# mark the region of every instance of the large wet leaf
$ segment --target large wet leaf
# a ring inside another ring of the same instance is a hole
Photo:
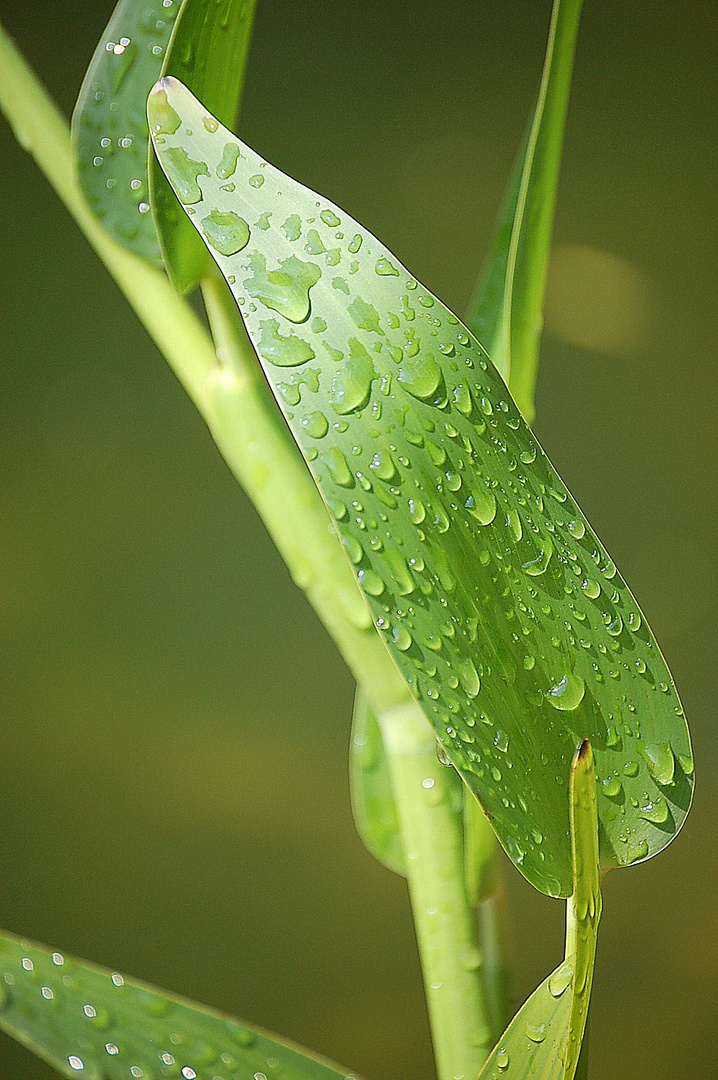
[[[158,1080],[161,1076],[181,1080],[245,1080],[247,1076],[264,1077],[281,1076],[285,1080],[351,1080],[344,1071],[289,1044],[207,1008],[112,971],[0,932],[0,1027],[66,1076],[83,1080]]]
[[[72,136],[75,149],[79,182],[89,205],[106,230],[120,243],[139,256],[157,263],[162,260],[150,209],[147,168],[149,135],[145,107],[146,95],[161,73],[165,53],[181,0],[120,0],[115,9],[91,60],[81,88],[72,118]]]
[[[592,754],[588,742],[584,742],[575,755],[571,774],[570,797],[574,892],[571,901],[573,912],[566,943],[566,959],[535,991],[516,1015],[484,1065],[478,1080],[573,1080],[581,1049],[590,996],[601,902],[599,882],[597,817],[595,779]]]
[[[162,75],[170,74],[180,79],[225,126],[233,127],[242,91],[256,0],[184,0],[162,67]],[[153,212],[163,258],[169,275],[179,292],[187,292],[201,279],[207,264],[207,251],[178,205],[177,199],[152,154],[149,164],[149,182]],[[142,99],[144,104],[149,85],[143,87]]]
[[[489,352],[529,423],[533,417],[533,399],[543,318],[542,311],[564,131],[577,33],[582,0],[554,0],[546,58],[536,108],[515,165],[501,211],[496,233],[466,321]]]
[[[388,250],[343,211],[269,165],[215,121],[181,84],[169,78],[150,95],[150,123],[160,163],[235,294],[263,368],[337,525],[379,630],[446,752],[482,803],[507,853],[530,881],[548,894],[568,896],[573,886],[567,798],[571,759],[584,737],[591,738],[600,785],[601,866],[629,865],[663,849],[681,825],[690,803],[693,767],[687,728],[670,674],[630,591],[526,425],[485,351],[452,313],[408,274]]]

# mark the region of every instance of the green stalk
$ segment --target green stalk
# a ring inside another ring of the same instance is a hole
[[[304,590],[382,721],[409,859],[409,879],[441,1080],[474,1077],[486,1056],[490,1038],[478,974],[480,959],[473,916],[465,891],[461,816],[450,799],[429,807],[423,782],[432,779],[437,792],[460,782],[437,762],[435,738],[378,635],[328,513],[269,391],[227,286],[213,276],[204,281],[203,290],[217,349],[186,302],[172,288],[164,274],[132,255],[109,238],[94,219],[75,180],[68,128],[62,117],[18,51],[0,27],[0,105],[22,146],[29,151],[115,280],[200,411],[227,462],[255,504],[297,584]]]
[[[477,976],[482,963],[475,919],[468,899],[463,872],[456,873],[463,865],[463,785],[455,772],[438,761],[436,739],[417,705],[413,702],[378,715],[390,771],[404,848],[406,870],[422,964],[439,1080],[474,1080],[493,1045],[481,983]]]

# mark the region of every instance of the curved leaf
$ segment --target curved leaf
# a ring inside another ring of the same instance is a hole
[[[601,860],[604,868],[641,860],[664,848],[684,821],[692,793],[692,762],[688,732],[670,674],[632,595],[531,433],[482,347],[443,304],[413,280],[386,248],[344,212],[272,167],[213,120],[178,81],[166,78],[149,97],[150,125],[161,165],[238,299],[238,303],[270,384],[332,514],[378,627],[449,757],[478,797],[511,859],[534,885],[548,894],[568,896],[573,888],[567,800],[571,759],[584,737],[590,737],[600,781]]]
[[[123,975],[2,932],[0,936],[0,1027],[56,1068],[62,1075],[80,1080],[158,1080],[163,1077],[185,1080],[235,1080],[249,1076],[280,1076],[285,1080],[356,1080],[337,1067],[294,1046],[212,1010]]]
[[[582,0],[554,0],[545,62],[536,108],[511,176],[491,250],[469,310],[467,324],[486,347],[528,422],[534,418],[533,399],[543,318],[542,311],[565,123]]]
[[[79,181],[88,204],[109,234],[132,252],[152,262],[161,263],[160,250],[150,209],[147,170],[149,137],[145,106],[146,95],[161,73],[164,56],[181,0],[120,0],[98,44],[85,76],[72,117],[72,131]]]
[[[350,759],[350,784],[352,808],[357,830],[367,849],[387,868],[402,876],[406,876],[403,849],[396,807],[392,791],[390,773],[379,725],[362,688],[357,687],[353,712]]]
[[[597,929],[601,911],[598,859],[598,827],[594,768],[590,744],[584,741],[575,755],[571,772],[570,797],[574,890],[571,901],[573,918],[569,920],[566,944],[566,959],[535,991],[516,1015],[484,1065],[479,1080],[573,1080],[581,1048],[588,1010],[595,954]]]
[[[256,0],[213,0],[184,0],[160,73],[175,75],[207,104],[208,109],[226,126],[232,127],[239,108]],[[170,278],[180,292],[186,292],[195,286],[205,272],[208,257],[205,246],[189,223],[153,154],[149,162],[149,182],[153,214],[163,258]],[[142,96],[143,104],[150,85],[145,84]]]

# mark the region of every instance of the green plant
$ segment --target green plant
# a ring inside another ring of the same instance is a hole
[[[519,1075],[523,1060],[556,1076],[573,1074],[585,1016],[598,911],[590,767],[582,823],[573,829],[574,847],[586,854],[578,881],[568,832],[571,756],[587,735],[601,755],[603,867],[639,860],[663,847],[687,812],[692,767],[688,742],[669,678],[628,592],[529,434],[485,358],[438,301],[411,283],[389,253],[354,223],[335,249],[329,237],[348,217],[325,202],[315,222],[312,196],[223,134],[213,116],[170,81],[151,97],[151,118],[169,176],[191,210],[205,197],[212,207],[200,221],[233,286],[244,272],[249,251],[253,278],[240,302],[263,305],[264,319],[248,317],[250,333],[330,509],[341,530],[350,562],[327,527],[327,515],[269,398],[231,296],[172,203],[161,174],[155,174],[157,221],[170,275],[185,289],[200,278],[220,363],[195,320],[161,275],[106,239],[72,187],[62,133],[8,49],[5,70],[19,79],[9,96],[9,114],[71,206],[207,417],[223,453],[254,498],[295,576],[329,627],[368,697],[357,706],[355,747],[374,746],[372,766],[358,753],[354,773],[357,816],[369,846],[395,869],[407,869],[414,892],[441,1075],[474,1074],[504,1025],[499,963],[481,981],[470,900],[492,903],[492,843],[473,799],[467,798],[463,824],[456,811],[466,795],[457,774],[436,763],[435,741],[373,630],[369,612],[349,573],[351,560],[400,670],[434,722],[447,754],[492,815],[507,852],[530,880],[548,894],[575,897],[566,951],[585,972],[582,981],[563,965],[532,1002],[533,1014],[499,1042],[484,1075]],[[568,73],[564,67],[556,112],[531,134],[506,207],[505,223],[471,315],[526,414],[530,416],[540,307]],[[206,55],[217,43],[201,37],[205,7],[186,3],[166,65],[196,88],[218,93],[211,110],[230,115],[239,88],[224,84],[216,61],[205,84]],[[130,1050],[91,1062],[86,1051],[71,1053],[41,1013],[27,1036],[70,1075],[128,1065]],[[121,238],[152,257],[153,234],[132,202],[116,223]],[[345,493],[360,485],[363,505],[355,514],[383,519],[402,548],[362,542],[377,527],[352,518]],[[611,689],[618,639],[631,643],[631,702]],[[561,624],[562,616],[586,625],[592,673]],[[245,1028],[230,1035],[256,1068],[268,1053]],[[21,1034],[28,1004],[13,987],[4,1017]],[[399,388],[395,396],[371,345],[384,336]],[[354,440],[374,438],[378,434],[360,474],[348,470]],[[423,470],[410,498],[393,491],[403,469]],[[78,120],[81,152],[84,116],[94,137],[109,117],[94,123],[86,92]],[[153,1015],[166,1008],[161,997],[139,990],[139,1008]],[[519,610],[538,644],[527,650],[515,631]],[[444,919],[423,918],[438,880]],[[412,845],[426,846],[427,869],[411,874]],[[530,170],[537,134],[554,152]],[[472,361],[472,377],[459,378],[455,358],[464,348]],[[235,176],[241,177],[254,201],[237,210]],[[498,452],[476,442],[497,421]],[[53,971],[50,955],[37,950],[31,970]],[[508,561],[507,539],[526,576],[520,585]],[[534,542],[528,503],[546,518]],[[439,468],[446,476],[441,498],[428,491]],[[115,986],[100,976],[93,989],[97,1002]],[[558,54],[570,69],[572,28]],[[352,284],[327,269],[347,261]],[[578,589],[561,595],[574,562]],[[146,81],[130,93],[131,108],[145,98]],[[130,69],[116,78],[118,92],[132,86]],[[636,709],[642,722],[641,739],[626,715]],[[248,28],[248,10],[239,5],[236,26]],[[316,261],[292,253],[298,239]],[[563,19],[576,21],[577,5],[565,5]],[[131,1001],[125,1024],[140,1026]],[[526,794],[540,806],[529,822]],[[640,677],[649,670],[655,683],[648,691]],[[436,415],[453,428],[436,433]],[[289,1071],[313,1066],[286,1061]],[[20,954],[8,937],[7,956]],[[535,769],[533,753],[548,755]],[[290,210],[278,228],[281,204]],[[441,867],[451,852],[452,873]]]

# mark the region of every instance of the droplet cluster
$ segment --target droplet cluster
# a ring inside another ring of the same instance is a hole
[[[114,14],[93,57],[79,96],[73,124],[79,179],[90,207],[110,232],[139,255],[154,261],[159,260],[159,250],[150,213],[147,171],[148,126],[144,109],[136,106],[138,85],[150,87],[159,74],[176,16],[181,5],[179,0],[147,0],[136,14],[121,9]]]
[[[206,112],[180,85],[170,80],[154,96],[154,140],[163,166],[231,285],[270,383],[332,513],[378,628],[435,729],[441,746],[489,810],[508,855],[540,889],[558,896],[571,892],[567,789],[571,758],[583,738],[591,739],[599,780],[604,865],[627,864],[661,849],[680,826],[690,802],[692,765],[685,721],[669,673],[631,593],[522,418],[482,347],[451,312],[416,281],[380,243],[347,215],[273,168],[221,127],[210,131],[196,120]]]

